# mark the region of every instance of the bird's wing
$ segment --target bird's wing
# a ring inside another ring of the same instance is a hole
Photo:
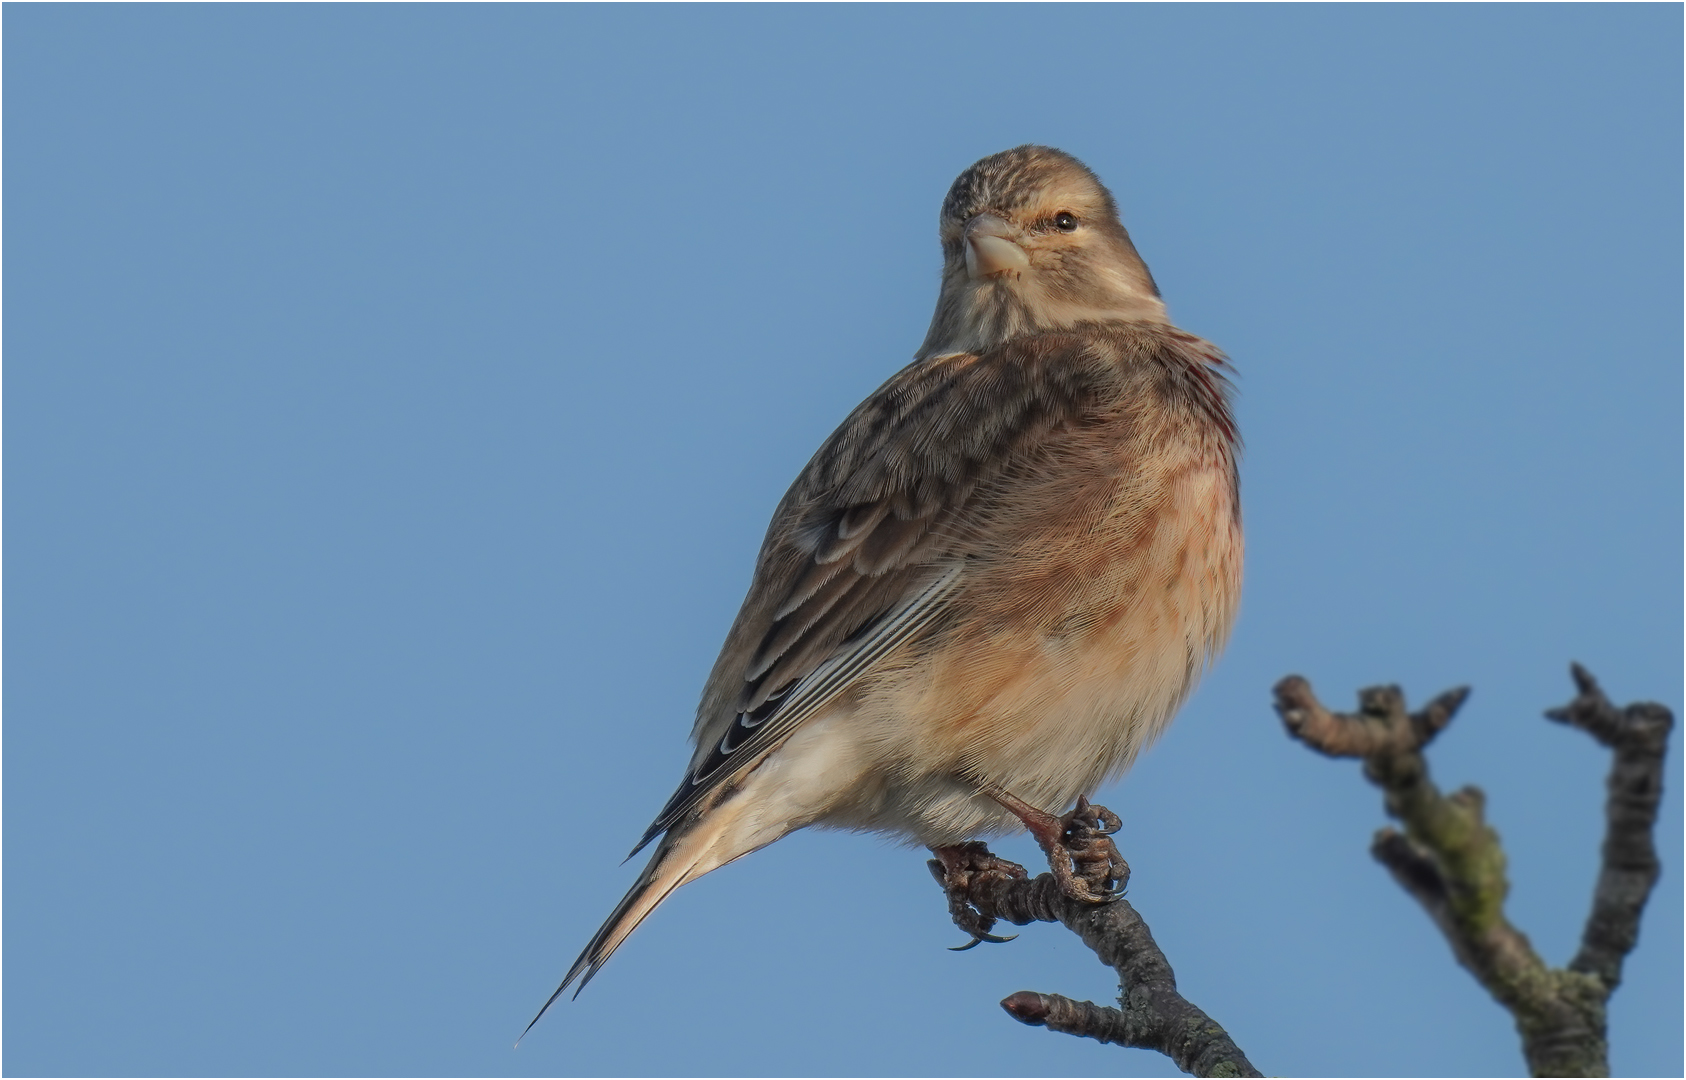
[[[902,644],[939,621],[964,583],[966,558],[981,536],[980,507],[990,486],[1013,483],[1069,427],[1113,406],[1119,384],[1116,353],[1094,337],[1073,334],[1020,339],[983,354],[953,354],[917,361],[894,376],[854,411],[811,460],[777,508],[757,562],[752,586],[706,686],[693,735],[698,746],[687,776],[633,852],[676,824]]]

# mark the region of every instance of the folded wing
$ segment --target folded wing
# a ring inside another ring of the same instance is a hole
[[[823,445],[778,506],[762,548],[751,588],[705,689],[695,730],[697,749],[686,777],[633,852],[674,827],[903,644],[935,628],[965,584],[966,563],[985,526],[992,493],[1025,477],[1065,430],[1116,406],[1117,355],[1088,336],[1042,335],[979,355],[955,354],[915,361],[868,398]]]

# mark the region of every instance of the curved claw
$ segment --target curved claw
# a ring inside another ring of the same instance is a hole
[[[1019,935],[1001,936],[984,933],[974,935],[972,940],[963,946],[955,947],[950,947],[948,951],[967,951],[984,942],[995,944],[1010,942]]]
[[[1121,829],[1122,823],[1120,818],[1108,808],[1089,803],[1086,797],[1078,796],[1073,812],[1066,816],[1074,822],[1081,822],[1086,814],[1093,815],[1094,823],[1088,826],[1092,831],[1107,835],[1112,835]]]

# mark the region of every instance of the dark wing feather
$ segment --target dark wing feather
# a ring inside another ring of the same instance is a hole
[[[1110,335],[1074,333],[1020,339],[981,355],[960,354],[928,358],[907,366],[858,407],[812,459],[775,511],[747,597],[704,691],[696,728],[697,749],[689,773],[638,846],[674,826],[899,645],[941,619],[944,604],[960,587],[966,555],[975,546],[976,495],[1033,460],[1062,428],[1115,405],[1123,353]]]

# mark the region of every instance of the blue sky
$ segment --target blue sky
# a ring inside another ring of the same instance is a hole
[[[1322,760],[1283,737],[1268,688],[1297,671],[1340,707],[1363,685],[1398,681],[1414,701],[1466,681],[1476,692],[1430,758],[1442,785],[1481,784],[1510,856],[1513,918],[1552,963],[1571,956],[1597,868],[1604,752],[1538,715],[1571,696],[1567,662],[1588,664],[1617,699],[1682,703],[1681,9],[1655,6],[760,7],[13,5],[5,10],[7,603],[5,1071],[12,1074],[1175,1074],[1168,1061],[1017,1026],[994,1003],[1021,988],[1106,1000],[1110,974],[1056,927],[963,954],[919,853],[860,835],[803,832],[680,891],[583,994],[509,1046],[636,871],[618,863],[680,775],[694,700],[742,594],[770,509],[815,446],[919,344],[936,290],[936,207],[953,176],[979,156],[1030,140],[1073,151],[1110,183],[1177,322],[1226,348],[1239,371],[1249,575],[1233,645],[1163,742],[1101,800],[1122,815],[1132,891],[1183,985],[1269,1074],[1502,1074],[1522,1071],[1513,1029],[1366,851],[1383,810],[1354,764]],[[1677,1076],[1682,1068],[1681,771],[1674,753],[1659,836],[1666,868],[1609,1020],[1617,1072]]]

